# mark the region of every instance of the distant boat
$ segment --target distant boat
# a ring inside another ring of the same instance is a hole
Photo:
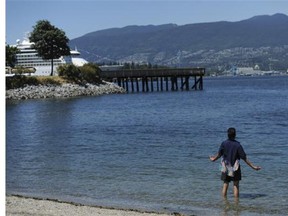
[[[18,48],[19,52],[19,53],[16,54],[16,62],[15,66],[18,66],[28,68],[35,68],[35,73],[34,71],[33,75],[38,76],[49,76],[51,73],[51,61],[50,59],[46,60],[39,56],[36,50],[32,48],[33,42],[30,42],[28,38],[24,38],[21,42],[18,38],[16,45],[12,45]],[[55,75],[57,75],[57,67],[64,64],[68,64],[70,63],[75,65],[76,66],[82,66],[89,62],[84,59],[80,57],[80,51],[79,53],[77,49],[70,51],[70,56],[62,56],[58,59],[54,59],[53,62],[53,71],[55,71]]]

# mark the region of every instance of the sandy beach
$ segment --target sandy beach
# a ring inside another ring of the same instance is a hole
[[[17,196],[6,196],[6,216],[35,216],[39,215],[52,216],[84,216],[82,215],[89,216],[167,216],[172,214],[158,213],[148,212],[143,212],[135,210],[113,209],[99,207],[80,205],[74,203],[70,203],[53,200],[49,200],[32,198]],[[174,215],[180,215],[178,214],[173,214]]]

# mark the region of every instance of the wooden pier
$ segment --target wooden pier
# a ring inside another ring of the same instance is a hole
[[[203,77],[205,73],[205,68],[179,68],[175,69],[151,69],[119,70],[101,71],[101,78],[104,80],[116,83],[120,86],[126,89],[127,93],[128,91],[135,92],[143,91],[141,92],[166,91],[170,91],[168,90],[176,91],[180,89],[183,90],[190,90],[190,85],[191,83],[191,89],[198,90],[203,90]]]

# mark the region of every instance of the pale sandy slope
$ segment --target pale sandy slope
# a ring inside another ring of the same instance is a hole
[[[21,197],[15,196],[6,196],[6,216],[81,216],[85,215],[86,216],[168,216],[168,214],[152,213],[146,212],[142,212],[131,210],[122,210],[112,209],[97,207],[86,206],[82,205],[78,205],[71,203],[59,202],[55,201]]]

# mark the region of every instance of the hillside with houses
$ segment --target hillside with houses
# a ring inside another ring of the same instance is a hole
[[[234,67],[245,68],[253,68],[257,65],[262,71],[287,71],[288,67],[288,16],[284,14],[276,14],[271,16],[266,15],[253,17],[249,19],[236,22],[228,22],[224,21],[220,22],[191,24],[179,26],[174,24],[169,24],[157,26],[152,25],[146,26],[129,26],[121,28],[115,28],[92,32],[70,41],[70,46],[78,48],[84,58],[91,62],[100,63],[118,62],[116,63],[132,62],[142,64],[148,63],[173,67],[206,67],[207,71],[222,72],[229,70]]]

